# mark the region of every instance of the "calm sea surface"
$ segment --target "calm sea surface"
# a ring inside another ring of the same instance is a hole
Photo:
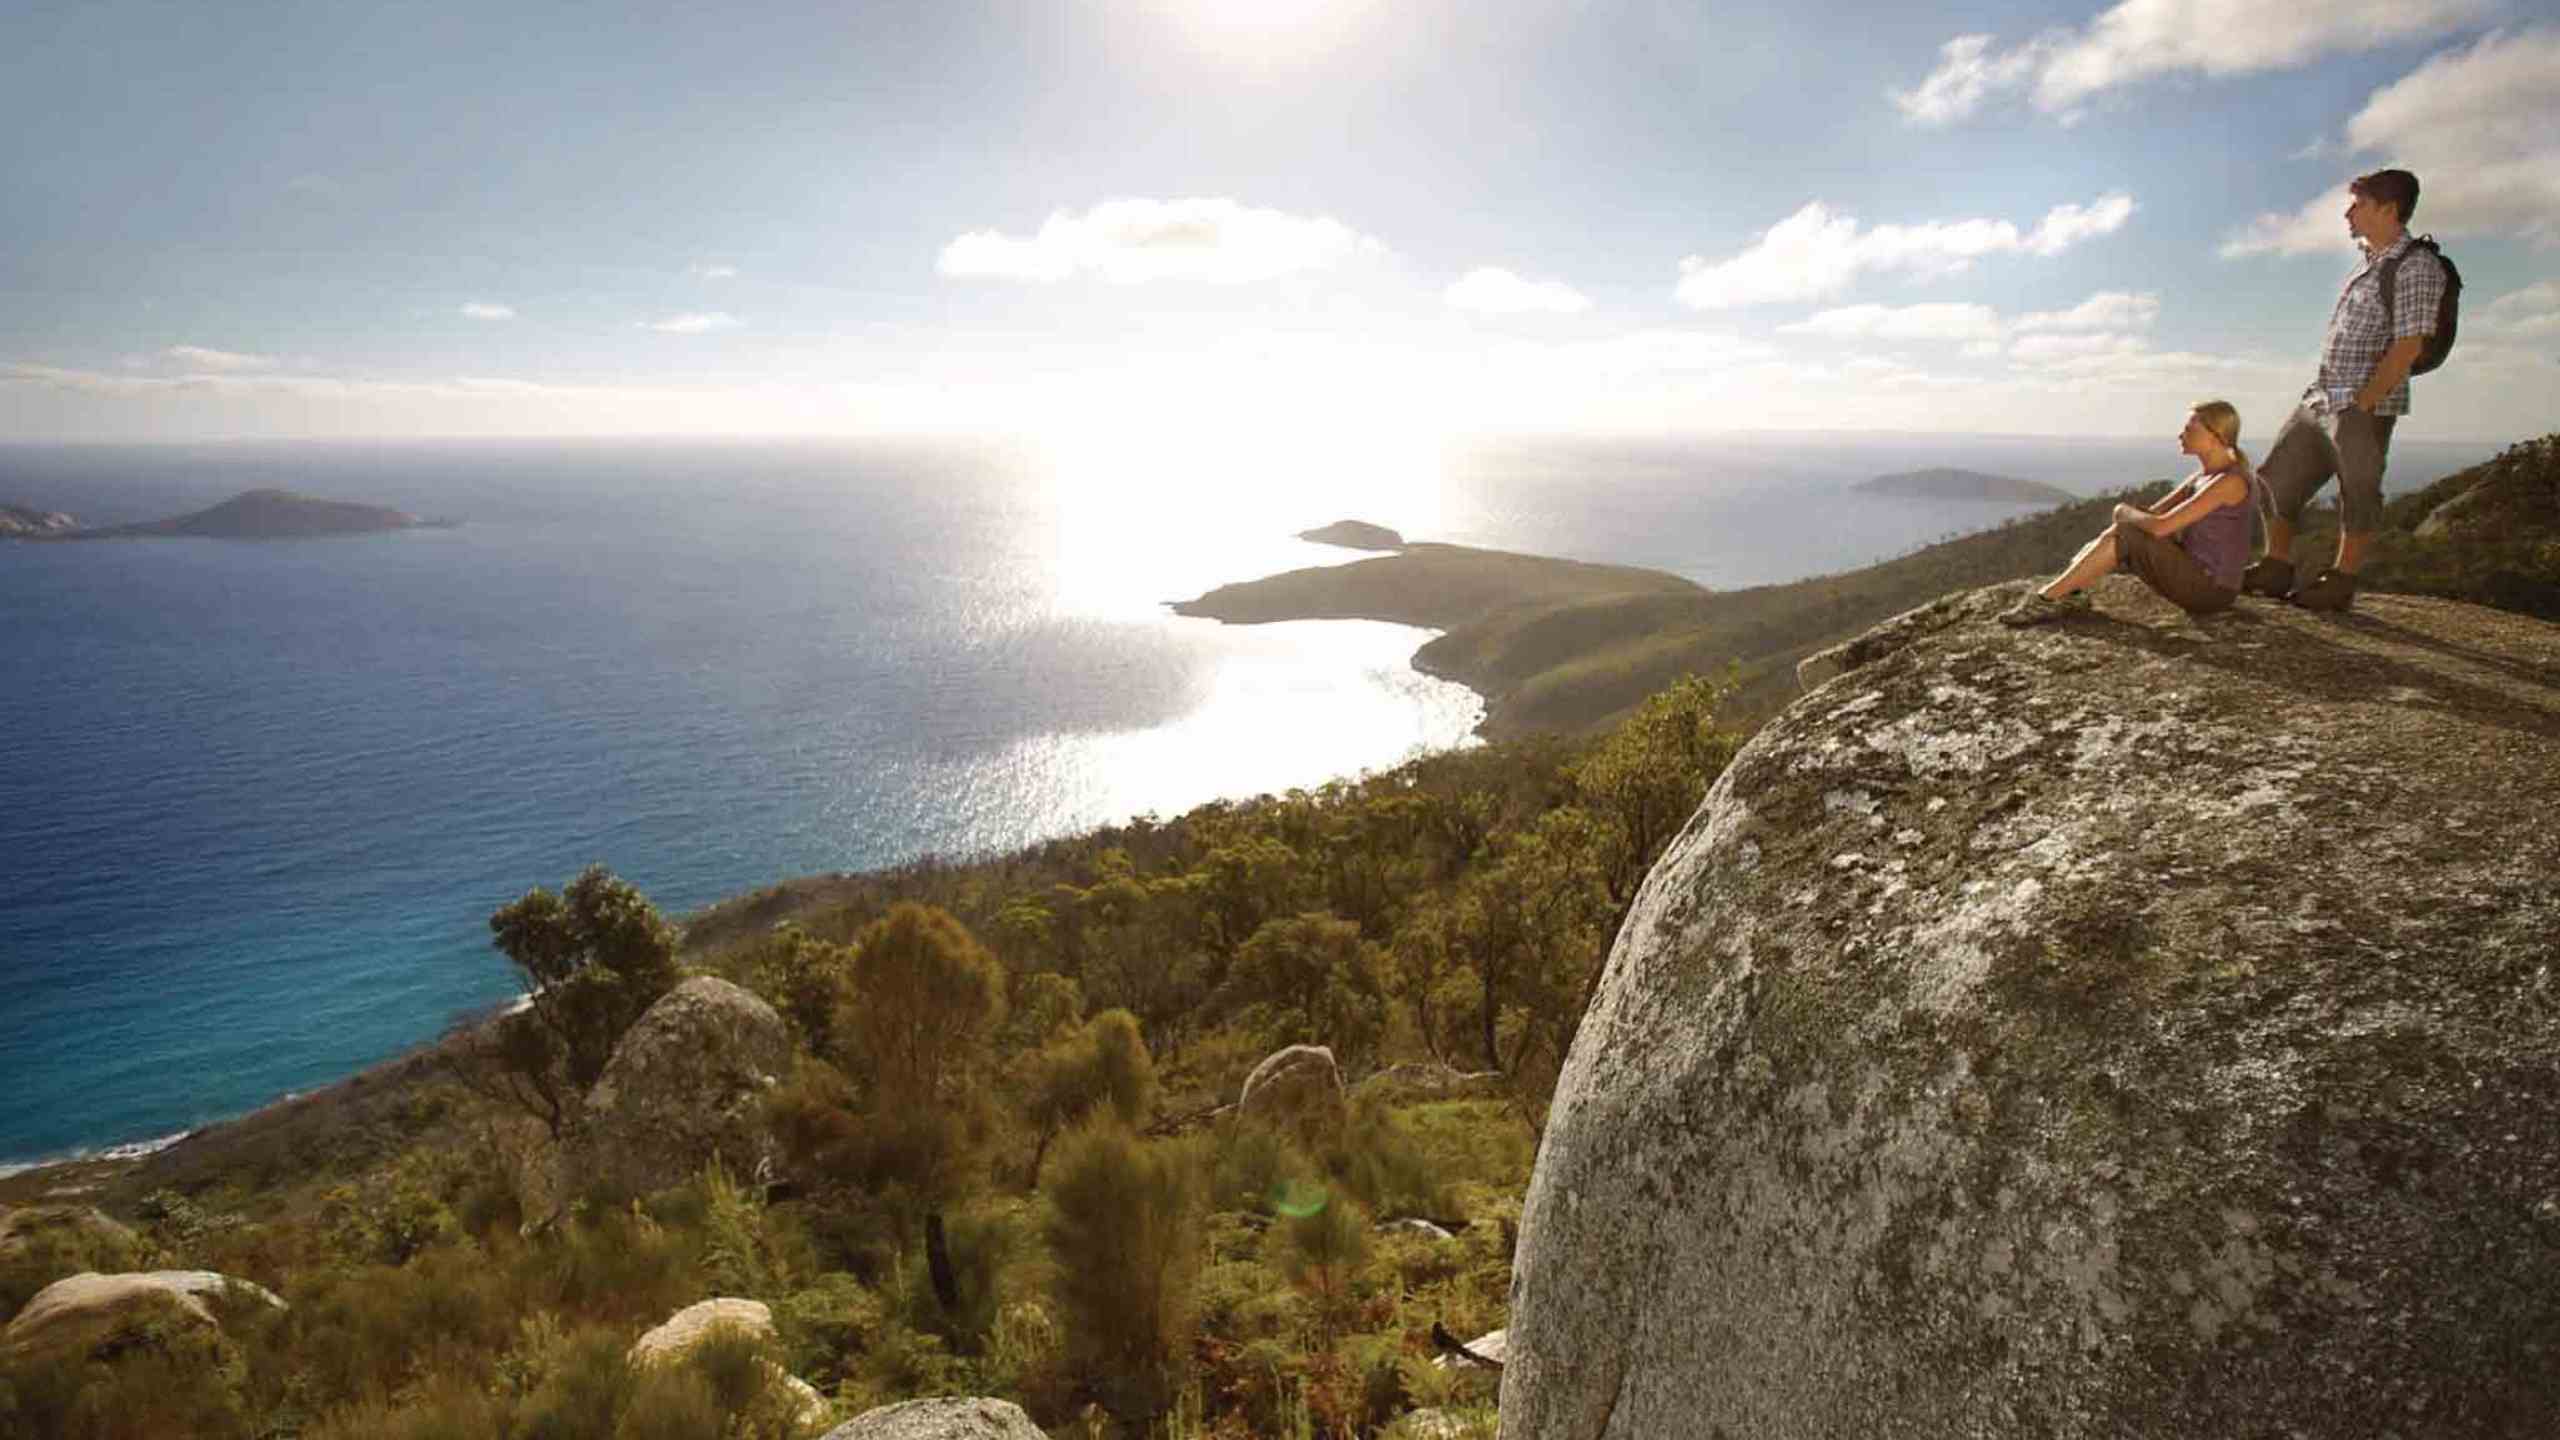
[[[163,1136],[335,1078],[431,1036],[456,1013],[510,994],[512,974],[486,943],[485,915],[526,889],[607,862],[673,912],[793,875],[1001,849],[1142,813],[1303,784],[1463,742],[1481,712],[1473,695],[1410,671],[1421,631],[1348,621],[1237,628],[1167,616],[1161,604],[1234,579],[1358,556],[1285,538],[1297,528],[1355,515],[1430,538],[1657,566],[1724,588],[1855,566],[2019,511],[1852,498],[1845,487],[1882,470],[1957,463],[2090,490],[2172,472],[2163,446],[1954,439],[1772,437],[1718,444],[1549,445],[1335,457],[1284,450],[1248,457],[1046,451],[992,444],[433,444],[0,449],[0,497],[111,523],[183,512],[260,484],[462,518],[459,528],[290,544],[173,540],[0,547],[0,1162]],[[2394,457],[2405,485],[2483,457],[2485,446]]]

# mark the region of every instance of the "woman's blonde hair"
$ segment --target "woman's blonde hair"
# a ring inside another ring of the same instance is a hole
[[[2250,463],[2245,453],[2241,451],[2238,442],[2241,429],[2241,419],[2236,407],[2224,400],[2210,399],[2192,406],[2192,413],[2210,433],[2231,449],[2243,467],[2248,468]]]

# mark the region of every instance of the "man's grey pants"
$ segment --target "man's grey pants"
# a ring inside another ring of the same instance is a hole
[[[2297,521],[2306,503],[2334,476],[2338,481],[2343,530],[2352,533],[2370,533],[2382,527],[2381,485],[2390,441],[2397,417],[2376,417],[2357,409],[2316,411],[2304,403],[2286,421],[2258,473],[2267,485],[2276,514],[2290,523]]]

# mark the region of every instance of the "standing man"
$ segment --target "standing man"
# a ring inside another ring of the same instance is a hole
[[[2256,593],[2289,598],[2307,608],[2342,612],[2353,602],[2358,573],[2382,519],[2381,482],[2396,420],[2411,408],[2408,375],[2433,330],[2447,278],[2432,248],[2416,246],[2406,229],[2419,195],[2419,181],[2408,171],[2386,168],[2352,180],[2345,222],[2365,254],[2364,264],[2347,279],[2329,322],[2317,376],[2281,430],[2260,471],[2272,500],[2265,557],[2246,569],[2242,587]],[[2341,532],[2334,566],[2297,589],[2291,555],[2296,523],[2305,504],[2333,475],[2338,479]],[[2387,306],[2380,290],[2387,274],[2394,288]]]

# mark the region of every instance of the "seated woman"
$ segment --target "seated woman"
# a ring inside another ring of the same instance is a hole
[[[2262,485],[2237,445],[2240,421],[2235,407],[2215,399],[2195,406],[2180,434],[2180,451],[2196,457],[2201,468],[2148,508],[2117,504],[2111,525],[2076,555],[2061,575],[1998,618],[2012,627],[2039,624],[2088,607],[2087,588],[2119,567],[2137,575],[2155,591],[2194,615],[2229,608],[2239,593],[2241,573],[2250,560],[2253,512],[2262,499]]]

